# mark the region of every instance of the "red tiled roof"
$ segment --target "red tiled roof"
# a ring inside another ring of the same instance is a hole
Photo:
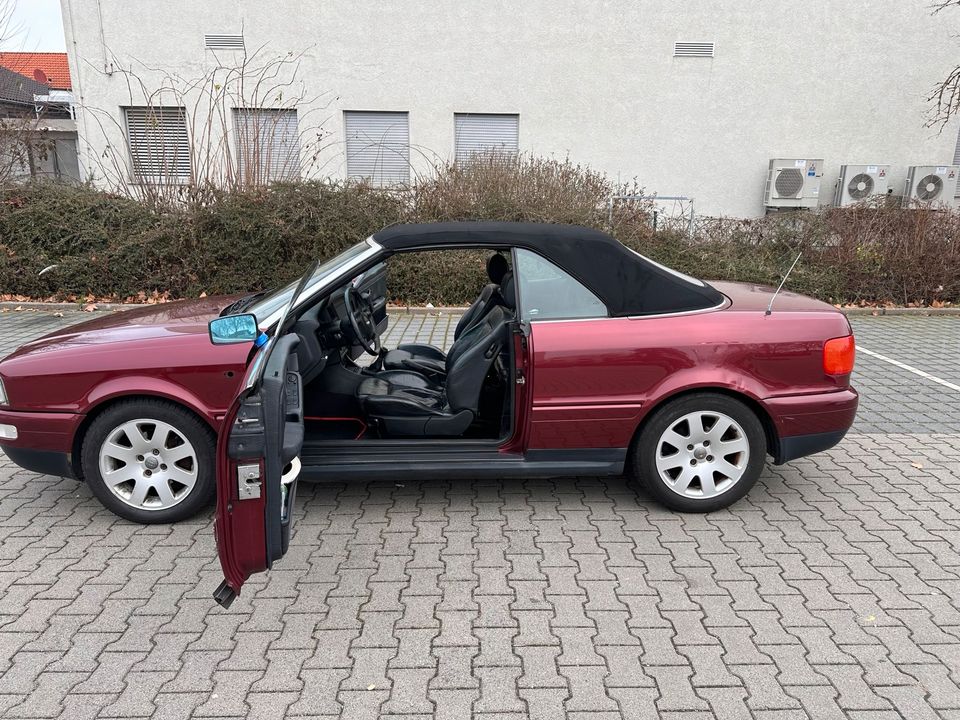
[[[46,78],[45,84],[55,90],[71,90],[71,81],[67,57],[66,53],[54,52],[0,52],[0,67],[4,67],[31,79],[43,82],[42,76]],[[37,75],[38,69],[43,76]]]

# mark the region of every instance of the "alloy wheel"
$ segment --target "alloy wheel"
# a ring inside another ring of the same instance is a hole
[[[124,422],[109,432],[99,451],[99,465],[102,478],[107,488],[125,504],[138,509],[150,511],[163,510],[175,506],[189,495],[196,484],[198,473],[198,460],[196,451],[184,433],[171,424],[155,419],[142,418]]]
[[[750,447],[745,431],[733,418],[719,411],[698,411],[686,414],[672,422],[660,436],[656,449],[656,468],[663,483],[675,493],[684,497],[698,499],[712,498],[727,492],[743,477],[749,462]]]

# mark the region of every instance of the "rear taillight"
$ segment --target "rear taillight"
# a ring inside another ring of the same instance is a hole
[[[844,337],[834,338],[825,342],[823,349],[823,367],[826,374],[835,376],[851,374],[855,360],[855,342],[852,334]]]

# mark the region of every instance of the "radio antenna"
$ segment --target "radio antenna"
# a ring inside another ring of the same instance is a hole
[[[802,255],[802,250],[797,256],[784,276],[776,290],[771,298],[764,316],[771,315],[774,302]]]

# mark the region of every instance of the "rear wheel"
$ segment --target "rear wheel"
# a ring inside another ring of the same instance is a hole
[[[686,512],[707,512],[726,507],[743,497],[756,482],[764,466],[766,451],[766,442],[763,428],[755,413],[742,402],[718,393],[696,393],[676,400],[657,410],[643,428],[634,449],[633,466],[639,481],[658,501],[673,509]]]
[[[160,523],[177,522],[193,515],[209,503],[215,493],[215,442],[213,433],[199,418],[173,403],[156,400],[129,400],[116,403],[96,418],[87,430],[81,449],[81,460],[85,479],[92,491],[105,506],[119,516],[139,523]]]

